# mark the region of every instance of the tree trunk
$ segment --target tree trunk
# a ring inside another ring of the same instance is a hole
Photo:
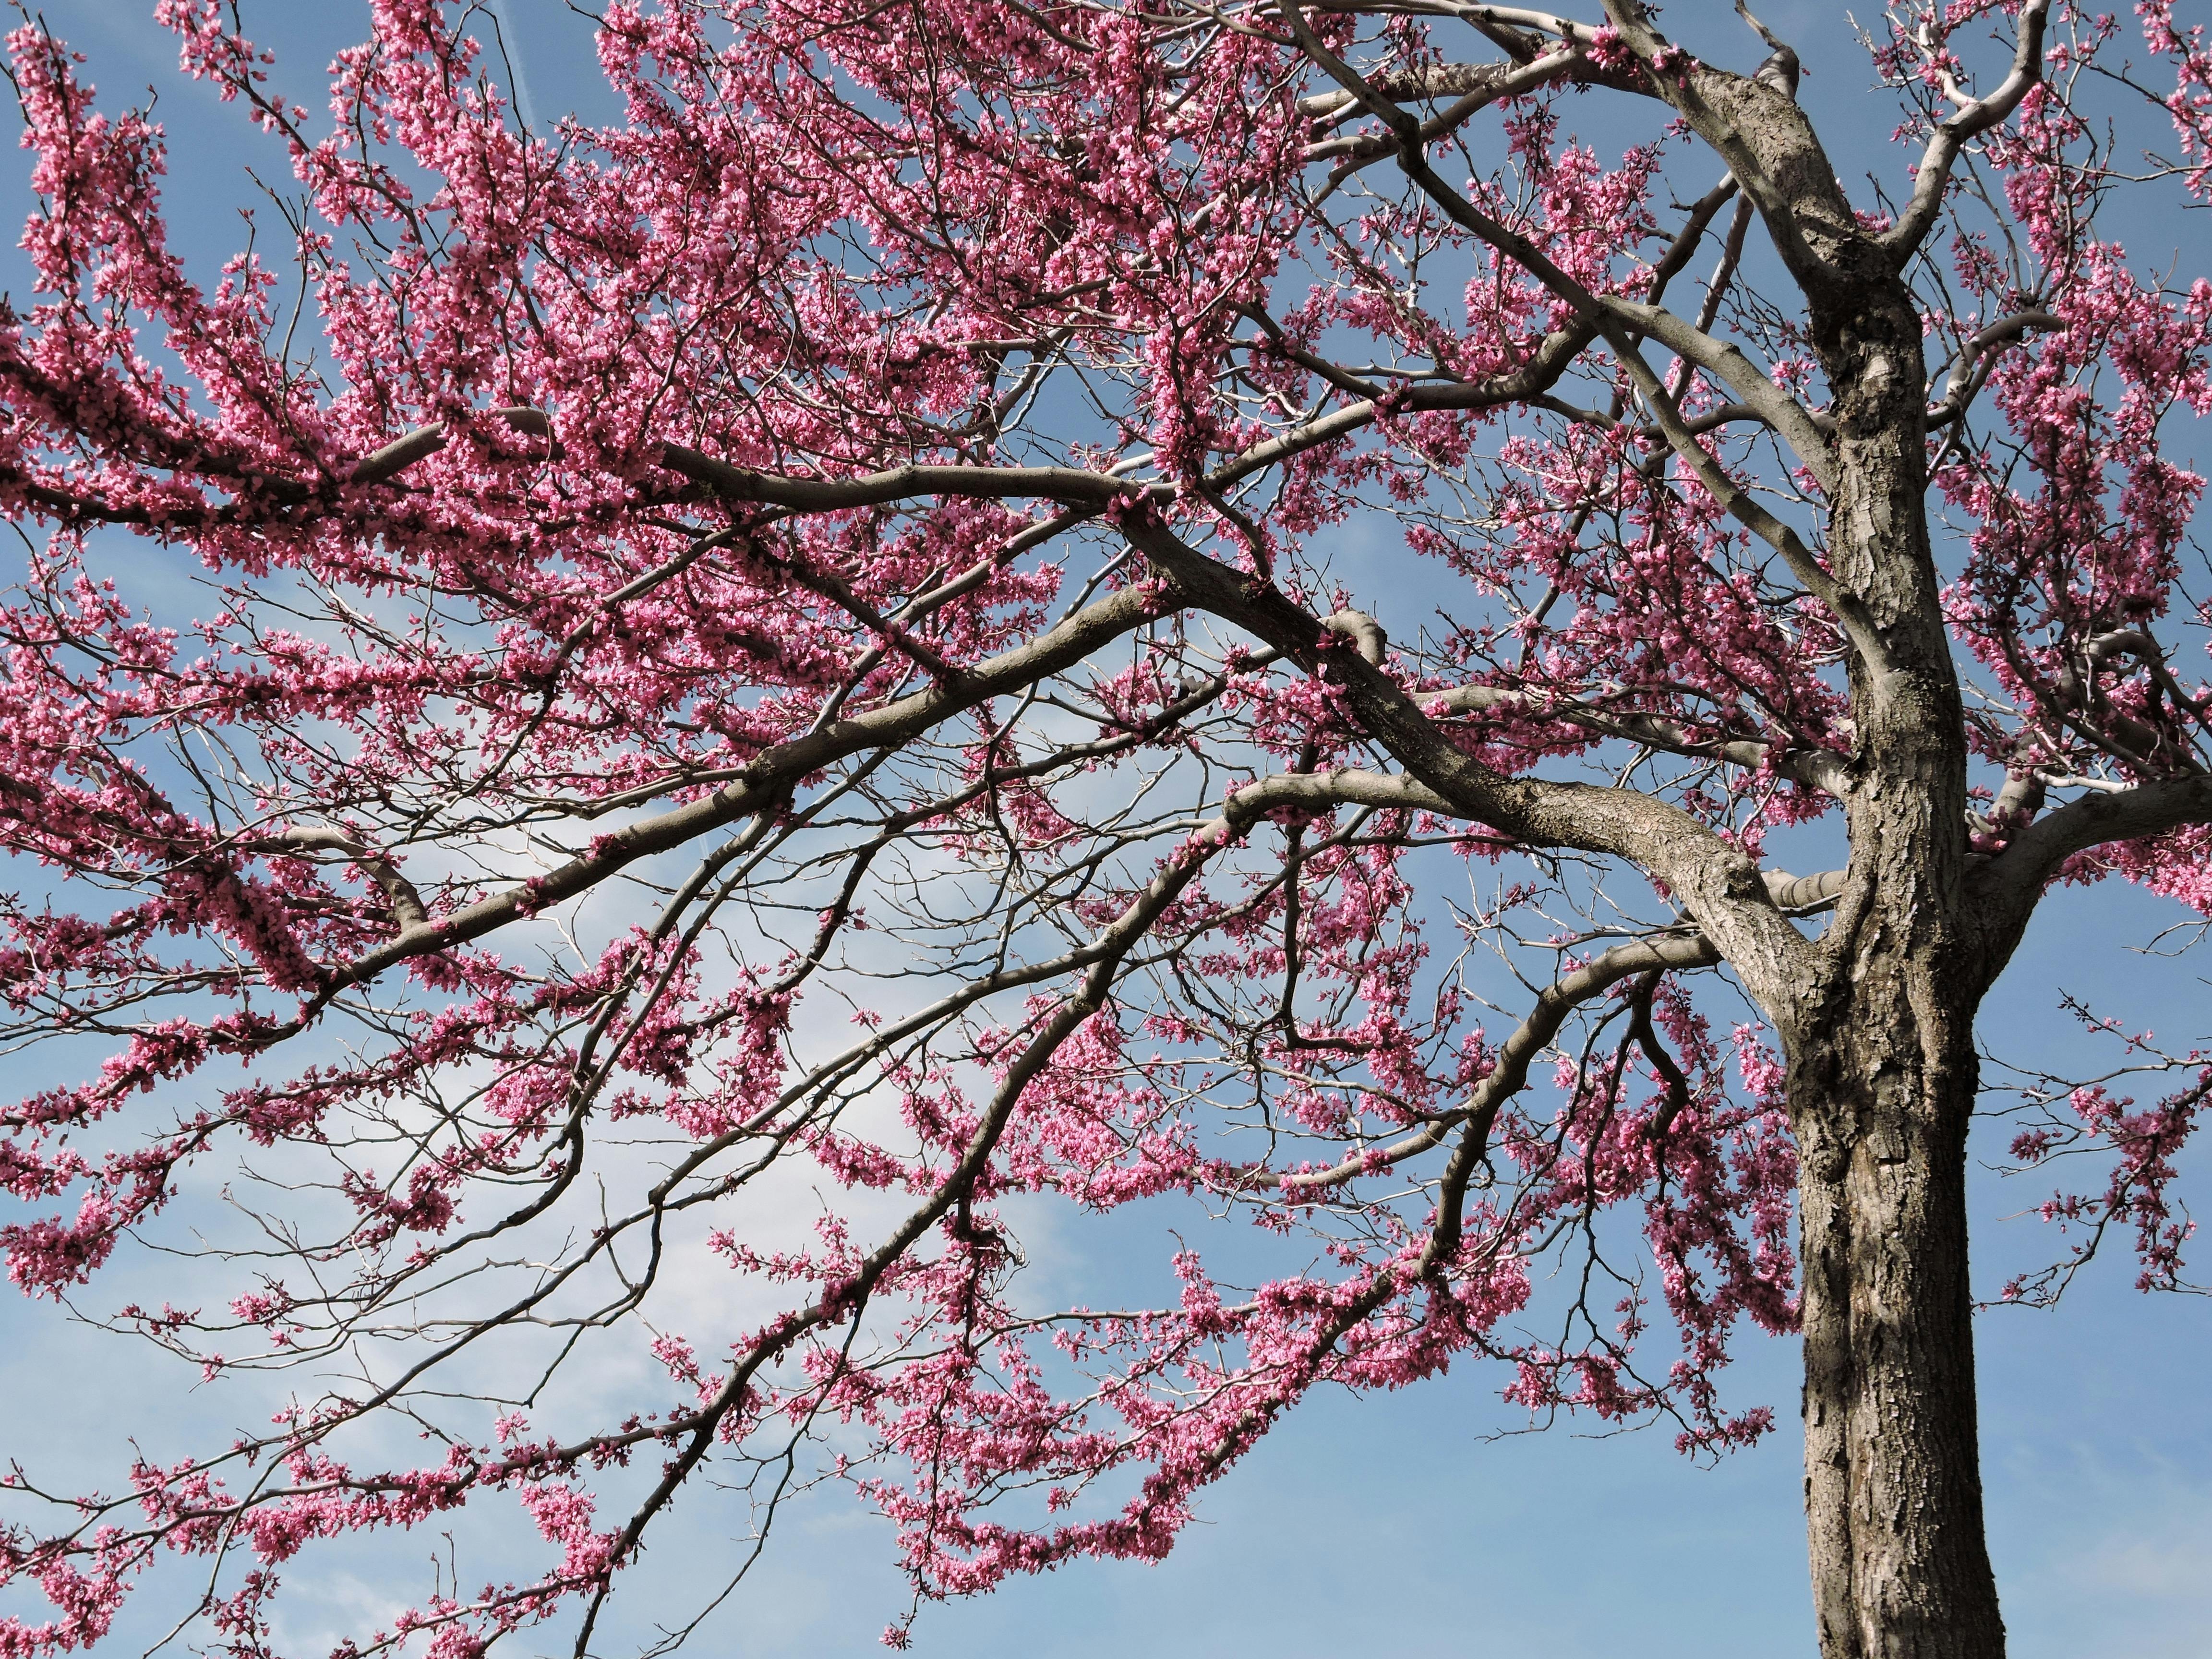
[[[1854,875],[1824,943],[1826,969],[1778,1018],[1789,1056],[1790,1105],[1801,1160],[1807,1497],[1811,1565],[1821,1659],[2002,1659],[2005,1641],[1983,1529],[1964,1188],[1966,1139],[1978,1084],[1972,1017],[1987,980],[1965,911],[1966,768],[1963,711],[1925,516],[1924,362],[1917,306],[1893,270],[1867,259],[1813,300],[1815,343],[1834,392],[1836,477],[1826,550],[1831,566],[1880,635],[1887,664],[1850,658],[1855,783],[1847,799]]]
[[[1807,1500],[1811,1568],[1822,1659],[2000,1659],[2005,1641],[1983,1528],[1965,1200],[1965,1140],[1976,1084],[1971,1009],[1945,1009],[1942,1000],[1869,994],[1869,977],[1901,991],[1915,974],[1865,976],[1839,1012],[1793,1044],[1790,1085],[1802,1160]]]

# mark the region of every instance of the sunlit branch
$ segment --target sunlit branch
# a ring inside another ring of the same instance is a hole
[[[1964,92],[1946,71],[1942,76],[1945,95],[1957,106],[1953,114],[1936,123],[1917,173],[1913,194],[1894,226],[1879,239],[1879,245],[1899,264],[1917,250],[1937,220],[1953,167],[1968,141],[2006,119],[2043,76],[2043,38],[2048,23],[2050,0],[2024,0],[2017,15],[2015,56],[2007,77],[1986,97],[1976,99]],[[1932,52],[1939,44],[1931,39],[1922,43]]]

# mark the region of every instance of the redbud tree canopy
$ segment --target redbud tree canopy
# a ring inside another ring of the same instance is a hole
[[[2129,1043],[2102,1082],[1985,1071],[1975,1015],[2047,892],[2110,880],[2212,916],[2212,623],[2185,446],[2211,404],[2212,283],[2110,226],[2212,201],[2212,46],[2161,0],[2121,21],[2053,0],[1899,4],[1865,39],[1899,167],[1849,185],[1796,101],[1797,55],[1742,6],[1735,59],[1692,56],[1636,0],[1571,15],[1449,0],[947,0],[933,5],[614,0],[595,37],[619,123],[526,122],[487,11],[374,0],[371,36],[317,74],[256,48],[240,3],[160,0],[154,18],[266,147],[250,245],[204,283],[172,246],[161,190],[191,158],[29,17],[7,40],[36,205],[0,331],[0,498],[21,543],[0,697],[6,1040],[75,1076],[4,1109],[9,1276],[177,1356],[187,1376],[289,1381],[275,1420],[182,1457],[128,1448],[97,1492],[9,1477],[0,1655],[30,1659],[100,1642],[155,1563],[195,1561],[198,1598],[162,1611],[203,1646],[273,1653],[287,1564],[368,1531],[464,1529],[519,1504],[544,1540],[532,1575],[489,1585],[438,1577],[340,1651],[465,1656],[526,1626],[589,1651],[628,1568],[696,1493],[846,1485],[891,1520],[917,1606],[1083,1556],[1160,1557],[1213,1483],[1306,1395],[1478,1368],[1533,1419],[1666,1423],[1691,1455],[1721,1455],[1777,1426],[1722,1382],[1746,1328],[1802,1334],[1813,1601],[1826,1658],[2001,1654],[1978,1467],[1965,1181],[1968,1119],[2002,1083],[2013,1163],[2039,1165],[2053,1256],[2000,1294],[2047,1302],[2094,1250],[2136,1251],[2144,1289],[2187,1285],[2176,1160],[2212,1079],[2201,1056]],[[1024,1227],[1130,1206],[1179,1287],[1158,1306],[1073,1307],[1036,1287]],[[102,1295],[103,1275],[151,1255],[179,1287],[159,1307]],[[1791,872],[1767,844],[1833,854]]]

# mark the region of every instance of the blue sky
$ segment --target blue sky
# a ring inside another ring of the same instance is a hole
[[[926,1654],[1081,1656],[1141,1650],[1290,1659],[1381,1650],[1475,1656],[1809,1656],[1791,1342],[1751,1340],[1733,1376],[1738,1401],[1771,1401],[1784,1431],[1710,1470],[1682,1461],[1664,1431],[1595,1440],[1566,1431],[1497,1437],[1517,1420],[1496,1400],[1498,1376],[1477,1366],[1391,1397],[1317,1399],[1297,1413],[1203,1501],[1200,1520],[1164,1565],[1084,1564],[924,1616],[916,1644]],[[2124,1255],[2100,1262],[2058,1311],[1993,1313],[1980,1327],[1990,1534],[2016,1656],[2193,1656],[2212,1646],[2212,1431],[2204,1411],[2212,1310],[2203,1300],[2138,1297]],[[2056,1007],[2061,987],[2180,1048],[2212,1036],[2201,966],[2131,952],[2176,915],[2145,895],[2110,888],[2056,897],[1990,1000],[1982,1030],[1991,1051],[2058,1068],[2095,1066]],[[12,1425],[38,1424],[42,1455],[80,1466],[113,1449],[125,1426],[216,1431],[245,1413],[242,1402],[149,1372],[137,1352],[61,1322],[52,1308],[0,1297],[0,1392]],[[46,0],[44,15],[92,60],[86,71],[112,108],[153,82],[175,146],[167,195],[180,245],[204,272],[236,246],[244,165],[276,162],[238,114],[176,74],[169,38],[149,24],[149,0]],[[744,1656],[864,1651],[904,1604],[884,1526],[828,1494],[781,1519],[768,1566],[710,1629],[698,1650]],[[1846,165],[1895,172],[1886,113],[1836,7],[1773,5],[1767,21],[1798,44],[1814,72],[1803,94]],[[562,0],[502,0],[537,115],[594,107],[586,39]],[[331,1624],[414,1593],[432,1537],[326,1550],[292,1576]],[[297,97],[366,10],[349,0],[288,0],[246,9]],[[729,1555],[726,1519],[704,1500],[672,1516],[630,1594],[641,1620],[662,1593],[689,1595]],[[1978,1289],[2052,1243],[2033,1218],[2004,1219],[2040,1194],[1978,1176]],[[2203,217],[2131,228],[2147,264],[2178,238],[2185,276],[2212,266]],[[1059,1248],[1103,1261],[1122,1249],[1165,1249],[1116,1224],[1066,1231]],[[0,207],[17,215],[25,202],[21,161],[0,172]],[[1750,64],[1758,52],[1716,35],[1708,50]],[[25,287],[12,252],[4,286]]]

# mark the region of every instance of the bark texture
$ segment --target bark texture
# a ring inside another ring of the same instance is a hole
[[[1914,977],[1908,969],[1872,998],[1844,1002],[1833,1025],[1802,1043],[1790,1069],[1802,1164],[1801,1209],[1804,1262],[1806,1492],[1812,1577],[1822,1659],[1992,1659],[2004,1651],[2003,1628],[1984,1539],[1964,1188],[1966,1129],[1976,1083],[1970,1019],[1945,1018],[1923,1026],[1895,994]]]
[[[1966,905],[1966,763],[1961,704],[1926,523],[1923,362],[1918,319],[1903,283],[1880,269],[1861,268],[1852,282],[1814,298],[1816,339],[1835,392],[1838,484],[1828,550],[1836,576],[1863,605],[1887,650],[1888,664],[1852,663],[1853,706],[1859,740],[1849,800],[1852,877],[1822,953],[1822,972],[1789,1022],[1791,1104],[1802,1161],[1807,1503],[1812,1577],[1822,1659],[1998,1659],[2005,1639],[1983,1530],[1965,1193],[1966,1142],[1978,1085],[1972,1019],[1988,975]]]

